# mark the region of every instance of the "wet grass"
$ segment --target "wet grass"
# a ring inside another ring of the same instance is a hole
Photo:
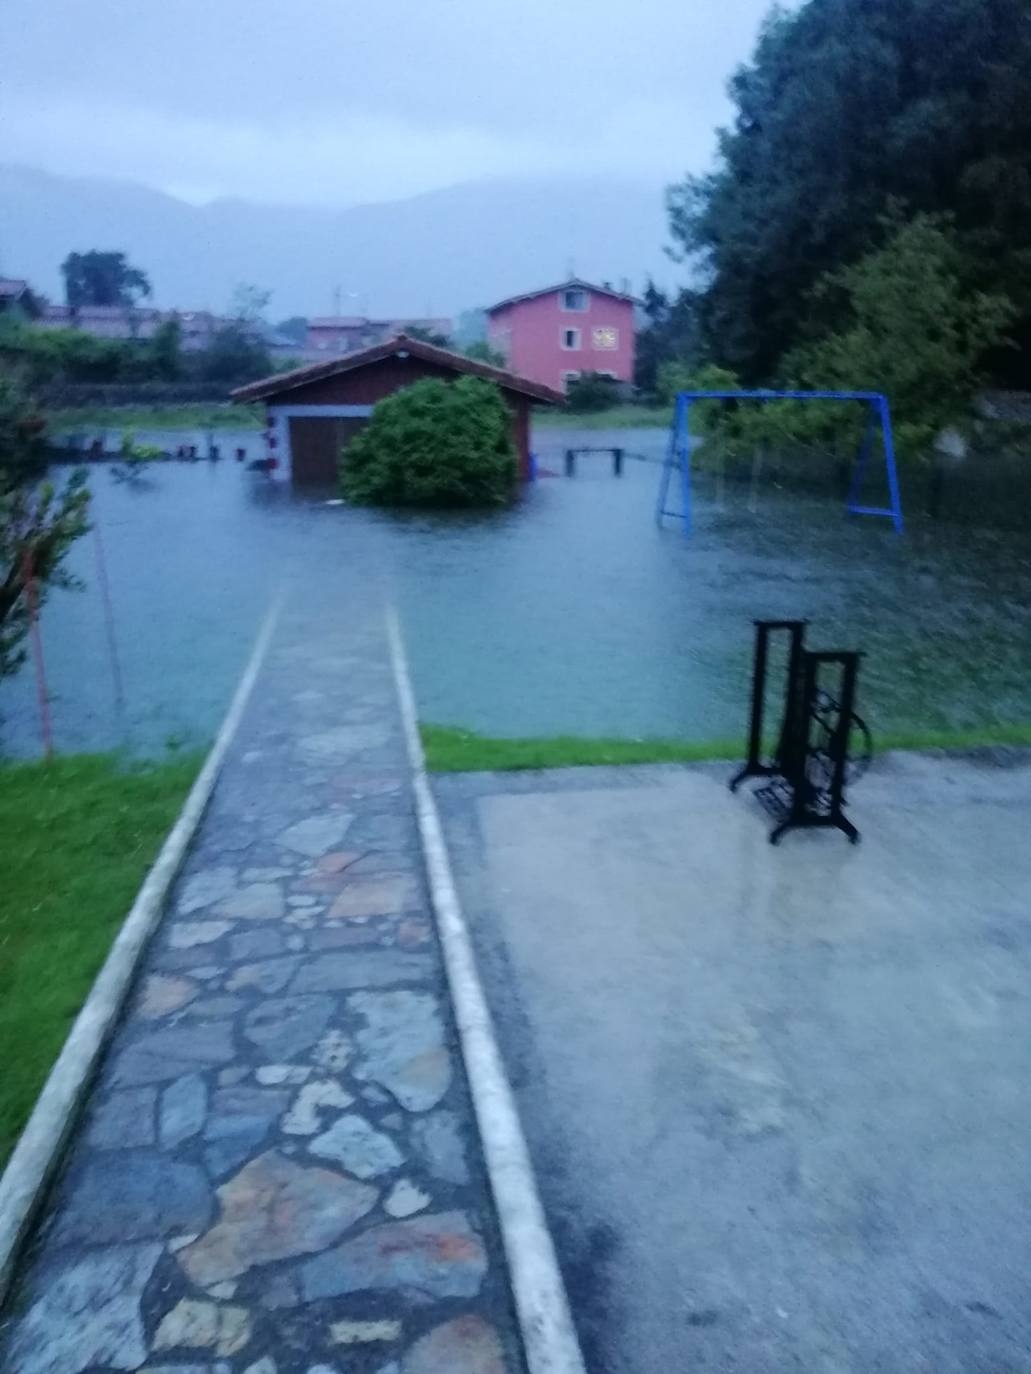
[[[640,428],[656,426],[668,428],[672,420],[672,406],[651,406],[631,404],[624,404],[603,411],[582,413],[556,408],[540,408],[534,412],[534,431],[554,428],[591,430]]]
[[[81,428],[171,429],[261,429],[265,423],[263,407],[255,405],[205,404],[191,404],[119,407],[88,407],[52,410],[47,413],[48,426],[53,430],[75,430]]]
[[[33,1107],[35,1100],[145,875],[177,815],[201,763],[201,755],[190,752],[155,764],[131,765],[109,755],[73,755],[57,758],[49,765],[0,763],[0,1065],[0,1167],[6,1161]]]
[[[496,771],[672,762],[695,762],[739,757],[740,742],[698,742],[657,739],[589,738],[573,736],[559,736],[548,738],[489,738],[464,729],[423,724],[420,728],[429,771],[438,772],[471,771]]]
[[[460,728],[423,724],[420,728],[427,764],[430,772],[503,771],[571,767],[719,761],[731,761],[743,758],[744,739],[707,741],[648,739],[590,738],[571,736],[544,738],[491,738]],[[956,732],[942,731],[913,731],[887,734],[875,740],[877,753],[893,750],[963,750],[986,747],[1031,747],[1031,725],[1012,725]]]

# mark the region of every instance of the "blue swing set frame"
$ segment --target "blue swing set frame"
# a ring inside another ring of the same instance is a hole
[[[889,404],[886,395],[876,392],[854,391],[786,391],[741,390],[737,391],[684,391],[677,394],[667,453],[662,466],[656,512],[657,523],[661,526],[665,517],[682,520],[685,536],[690,537],[692,522],[692,499],[690,409],[692,402],[710,400],[789,400],[854,401],[863,403],[868,407],[867,422],[846,499],[846,514],[890,518],[897,534],[903,533],[903,521]],[[890,505],[882,507],[860,505],[858,499],[876,432],[879,426],[884,449]],[[682,510],[668,510],[669,489],[674,469],[679,472]]]

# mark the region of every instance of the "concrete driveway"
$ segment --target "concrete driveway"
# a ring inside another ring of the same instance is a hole
[[[858,849],[833,832],[788,836],[776,850],[767,845],[768,820],[748,798],[727,793],[728,769],[671,767],[440,777],[435,782],[461,887],[591,1368],[609,1374],[669,1374],[673,1371],[1025,1374],[1031,1367],[1031,767],[1023,760],[960,761],[897,755],[882,761],[856,791],[852,813],[864,836]]]

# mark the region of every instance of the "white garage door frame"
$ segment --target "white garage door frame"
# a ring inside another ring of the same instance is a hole
[[[292,459],[289,420],[293,418],[366,418],[372,415],[373,405],[283,405],[267,407],[268,430],[270,437],[275,439],[274,455],[279,459],[279,465],[274,474],[277,479],[287,481],[292,480]]]

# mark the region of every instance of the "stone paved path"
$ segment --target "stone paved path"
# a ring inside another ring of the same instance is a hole
[[[297,594],[291,599],[214,798],[99,1079],[31,1257],[25,1258],[0,1348],[4,1374],[80,1374],[142,1369],[151,1374],[517,1374],[523,1367],[425,890],[379,600],[335,618]]]

